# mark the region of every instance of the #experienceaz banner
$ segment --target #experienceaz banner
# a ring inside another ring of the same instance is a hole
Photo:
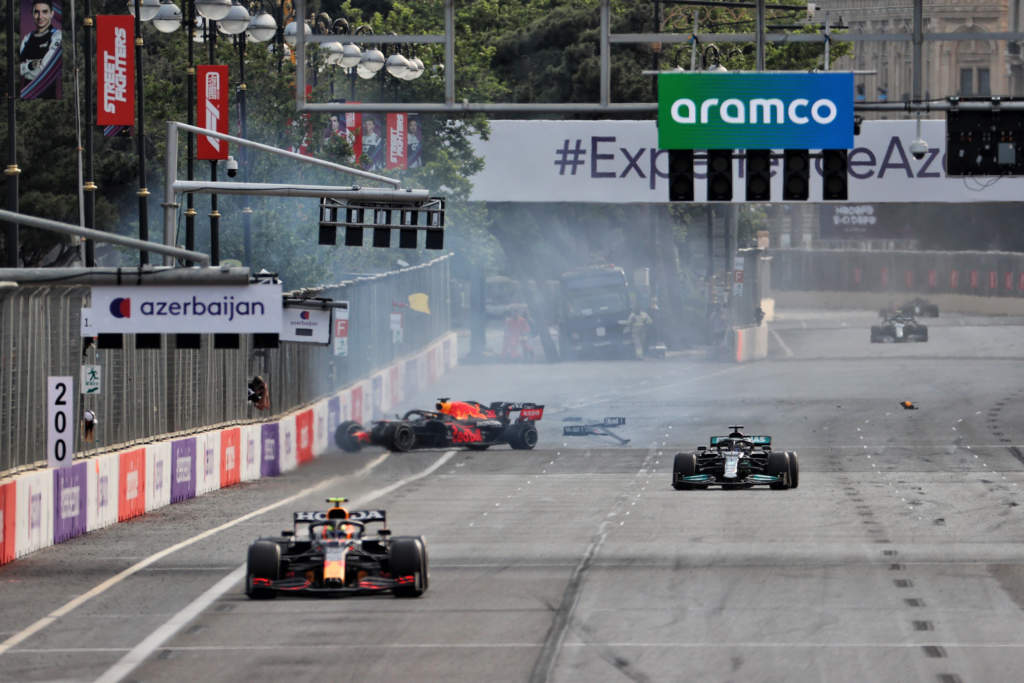
[[[848,149],[854,146],[853,73],[750,73],[675,73],[659,75],[658,147],[664,149]]]

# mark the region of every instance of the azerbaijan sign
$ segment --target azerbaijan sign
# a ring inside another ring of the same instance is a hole
[[[659,107],[658,116],[658,149],[849,149],[854,146],[853,73],[797,73],[745,72],[741,73],[663,73],[658,76]]]

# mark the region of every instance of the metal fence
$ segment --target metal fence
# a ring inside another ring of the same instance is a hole
[[[79,429],[76,452],[78,457],[214,425],[262,420],[289,411],[350,384],[404,356],[410,355],[451,329],[450,254],[419,266],[289,294],[349,301],[350,320],[347,355],[335,355],[333,345],[283,342],[276,348],[254,348],[250,335],[239,335],[239,349],[215,349],[212,335],[202,335],[200,349],[177,349],[172,335],[163,335],[159,349],[136,349],[133,335],[124,335],[124,349],[95,349],[80,334],[80,308],[89,305],[90,288],[80,286],[0,286],[0,478],[16,470],[46,463],[47,376],[72,376],[78,389],[82,364],[100,365],[100,394],[77,395],[75,409],[79,417],[88,409],[98,417],[93,442],[84,442]],[[256,374],[264,378],[270,388],[270,410],[257,410],[248,400],[247,383]],[[426,294],[430,314],[411,309],[409,294]],[[392,313],[402,313],[401,339],[392,330]]]
[[[1024,253],[967,251],[957,252],[917,251],[894,251],[888,252],[831,250],[772,249],[771,280],[773,289],[785,291],[829,291],[955,294],[989,297],[1024,297]]]

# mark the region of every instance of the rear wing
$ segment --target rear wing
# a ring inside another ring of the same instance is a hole
[[[350,510],[347,518],[365,523],[382,523],[386,528],[386,510],[382,509],[367,509],[363,510]],[[299,511],[293,513],[293,523],[296,528],[299,524],[306,523],[323,522],[328,520],[326,511]]]
[[[538,421],[542,419],[544,410],[544,405],[540,405],[533,403],[509,403],[504,406],[510,412],[519,411],[519,417],[517,421]]]
[[[772,442],[771,436],[761,435],[745,436],[740,437],[720,436],[711,436],[708,444],[712,447],[730,443],[733,440],[744,440],[756,446],[770,446]]]
[[[611,428],[623,426],[626,421],[626,417],[605,417],[602,421],[588,420],[582,417],[565,417],[562,422],[580,422],[584,424],[563,425],[563,436],[608,436],[615,440],[622,445],[629,443],[630,439],[624,438],[612,432]]]

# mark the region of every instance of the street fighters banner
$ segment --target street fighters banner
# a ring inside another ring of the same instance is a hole
[[[20,77],[20,98],[24,100],[33,99],[60,99],[62,94],[62,28],[63,4],[52,0],[21,0],[20,34],[21,38],[17,60]]]
[[[388,113],[386,121],[387,125],[387,136],[386,169],[404,169],[408,168],[407,156],[408,113]]]
[[[345,122],[349,140],[351,145],[354,159],[358,160],[362,153],[362,114],[357,112],[347,112],[345,115]],[[359,102],[353,102],[355,105]]]
[[[197,86],[198,90],[196,119],[200,127],[227,134],[229,109],[228,92],[228,65],[198,65],[197,70]],[[198,135],[197,140],[197,160],[225,160],[228,156],[228,141],[208,136]]]
[[[96,63],[97,67],[97,101],[96,123],[101,126],[130,126],[134,124],[134,87],[135,72],[133,43],[134,39],[133,17],[129,15],[99,15],[96,19],[97,45]]]
[[[475,153],[484,159],[484,169],[473,177],[472,201],[507,202],[655,203],[668,203],[668,150],[658,150],[658,135],[655,121],[608,121],[492,120],[489,140],[474,139]],[[945,120],[922,120],[921,135],[930,148],[919,160],[910,153],[910,144],[917,136],[915,120],[864,121],[849,153],[848,203],[858,205],[885,202],[935,202],[939,203],[1018,202],[1024,195],[1024,177],[947,177],[945,173],[946,127]],[[823,195],[821,158],[812,158],[809,193],[811,202],[820,202]],[[733,160],[733,202],[745,202],[743,158]],[[694,164],[694,196],[706,198],[706,161],[697,158]],[[771,167],[771,197],[777,202],[782,196],[782,160],[775,157]]]

